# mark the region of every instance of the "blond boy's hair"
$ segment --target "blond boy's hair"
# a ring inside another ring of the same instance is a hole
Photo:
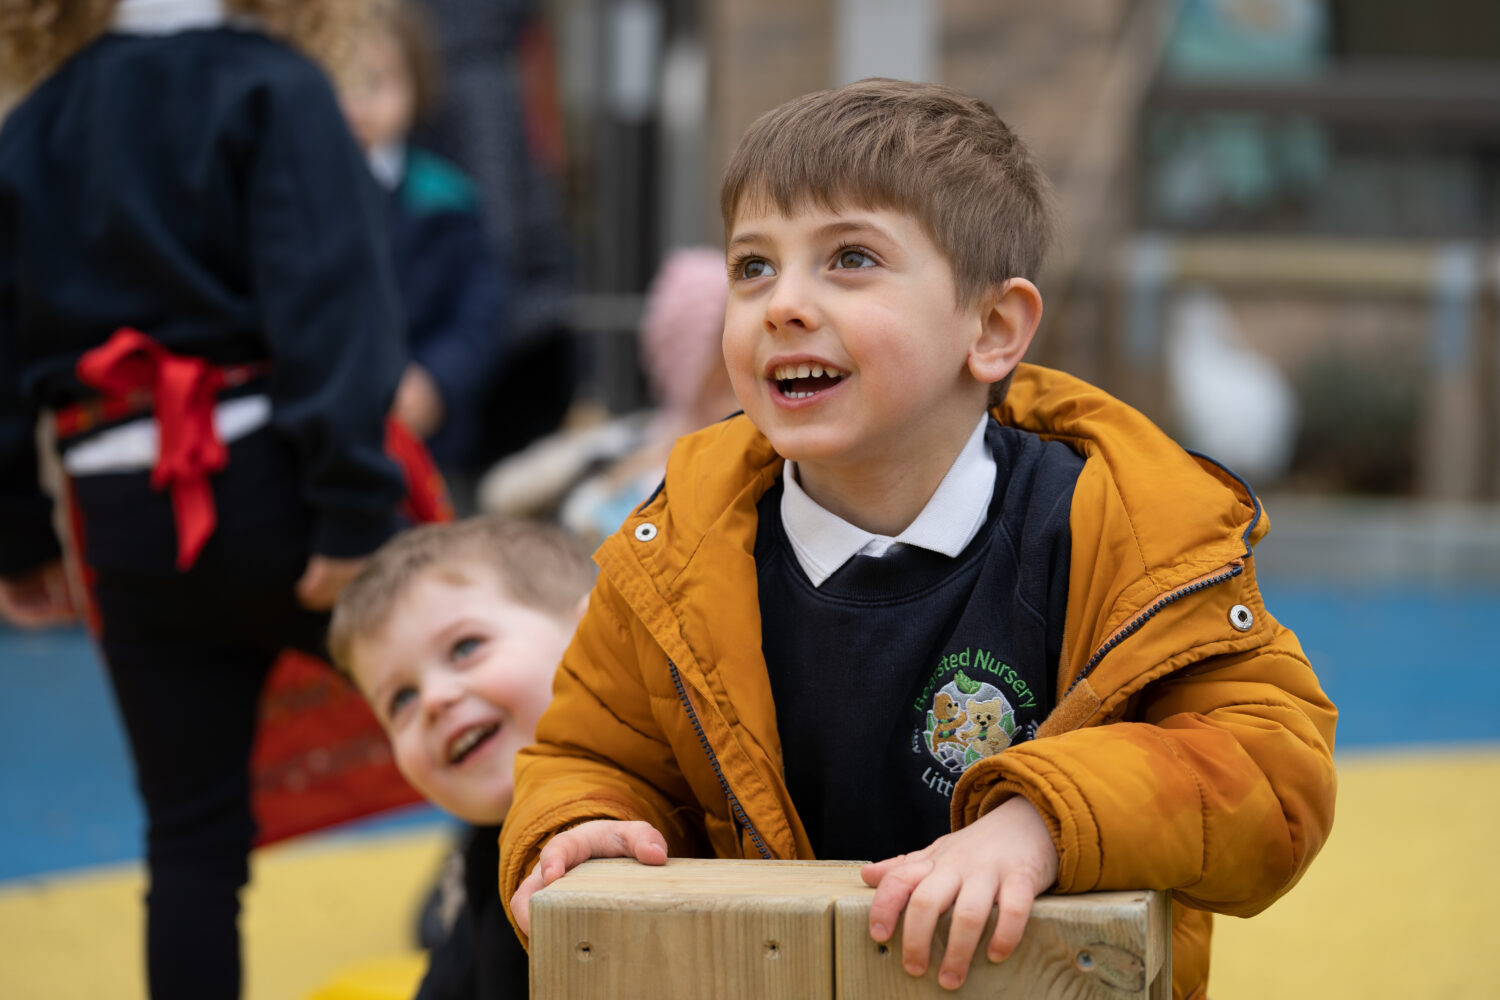
[[[107,30],[118,0],[0,0],[0,84],[22,91],[58,68],[66,59]],[[264,25],[268,33],[290,43],[321,63],[328,72],[337,72],[346,56],[352,27],[368,13],[372,0],[224,0],[228,13],[251,16]]]
[[[466,578],[473,570],[494,571],[506,596],[524,606],[561,617],[573,613],[594,584],[595,568],[583,543],[560,528],[539,522],[521,521],[486,515],[450,523],[423,525],[398,534],[376,552],[354,580],[343,591],[334,607],[328,633],[328,647],[334,663],[349,672],[353,643],[379,629],[417,576],[431,571]]]
[[[1023,140],[984,102],[942,85],[875,78],[805,95],[764,114],[749,127],[725,169],[720,205],[727,234],[741,210],[775,210],[787,215],[811,206],[832,210],[855,206],[895,210],[912,215],[951,262],[959,302],[971,306],[989,289],[1014,276],[1036,281],[1053,229],[1051,192],[1046,178]],[[1002,395],[1008,378],[991,393],[992,404]]]

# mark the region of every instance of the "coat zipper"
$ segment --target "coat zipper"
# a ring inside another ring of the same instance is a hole
[[[1221,573],[1200,579],[1163,596],[1129,623],[1118,630],[1095,652],[1079,675],[1069,687],[1065,697],[1095,669],[1104,656],[1141,628],[1153,617],[1168,606],[1185,597],[1217,584],[1225,582],[1243,573],[1243,565],[1232,565]]]
[[[745,832],[749,835],[763,859],[772,860],[772,854],[739,802],[722,771],[718,758],[707,737],[684,686],[675,662],[668,658],[669,670],[680,701],[685,709],[701,746],[706,754],[737,821]]]

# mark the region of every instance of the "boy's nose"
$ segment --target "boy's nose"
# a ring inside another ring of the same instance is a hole
[[[456,702],[462,696],[462,686],[452,677],[443,672],[435,672],[424,679],[421,690],[422,706],[424,713],[431,717],[439,716]]]
[[[814,299],[807,281],[794,274],[778,275],[766,306],[765,324],[767,332],[787,331],[794,332],[813,329],[817,326],[817,316]]]

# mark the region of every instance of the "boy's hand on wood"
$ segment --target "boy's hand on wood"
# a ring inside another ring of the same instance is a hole
[[[17,626],[36,628],[72,623],[77,617],[64,569],[60,561],[54,561],[21,576],[8,579],[0,578],[0,617]]]
[[[947,947],[940,965],[938,983],[947,990],[961,987],[994,904],[999,903],[999,918],[987,947],[987,957],[994,963],[1009,957],[1021,939],[1035,897],[1055,882],[1059,857],[1042,816],[1025,798],[1016,795],[962,830],[941,837],[926,849],[865,866],[860,872],[865,883],[877,889],[870,911],[870,934],[879,943],[890,939],[905,909],[902,937],[902,965],[910,975],[922,975],[927,969],[934,930],[940,915],[952,909]]]
[[[554,836],[543,847],[537,864],[519,886],[511,900],[511,911],[520,929],[529,935],[529,899],[539,890],[555,881],[572,868],[591,858],[628,857],[649,865],[664,865],[667,860],[667,844],[664,836],[650,824],[640,821],[595,820],[583,823]]]

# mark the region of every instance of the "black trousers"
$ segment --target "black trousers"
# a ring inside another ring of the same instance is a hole
[[[289,448],[263,429],[231,445],[229,467],[214,479],[218,527],[189,572],[175,571],[176,538],[169,496],[151,490],[147,472],[83,476],[71,482],[81,526],[83,555],[96,577],[93,591],[102,623],[100,642],[131,751],[148,822],[147,970],[153,1000],[232,1000],[240,995],[239,892],[248,880],[248,857],[256,829],[251,812],[249,767],[258,702],[266,678],[281,649],[295,647],[321,654],[326,615],[305,611],[296,602],[292,590],[306,563],[312,516],[299,499],[296,472]]]

